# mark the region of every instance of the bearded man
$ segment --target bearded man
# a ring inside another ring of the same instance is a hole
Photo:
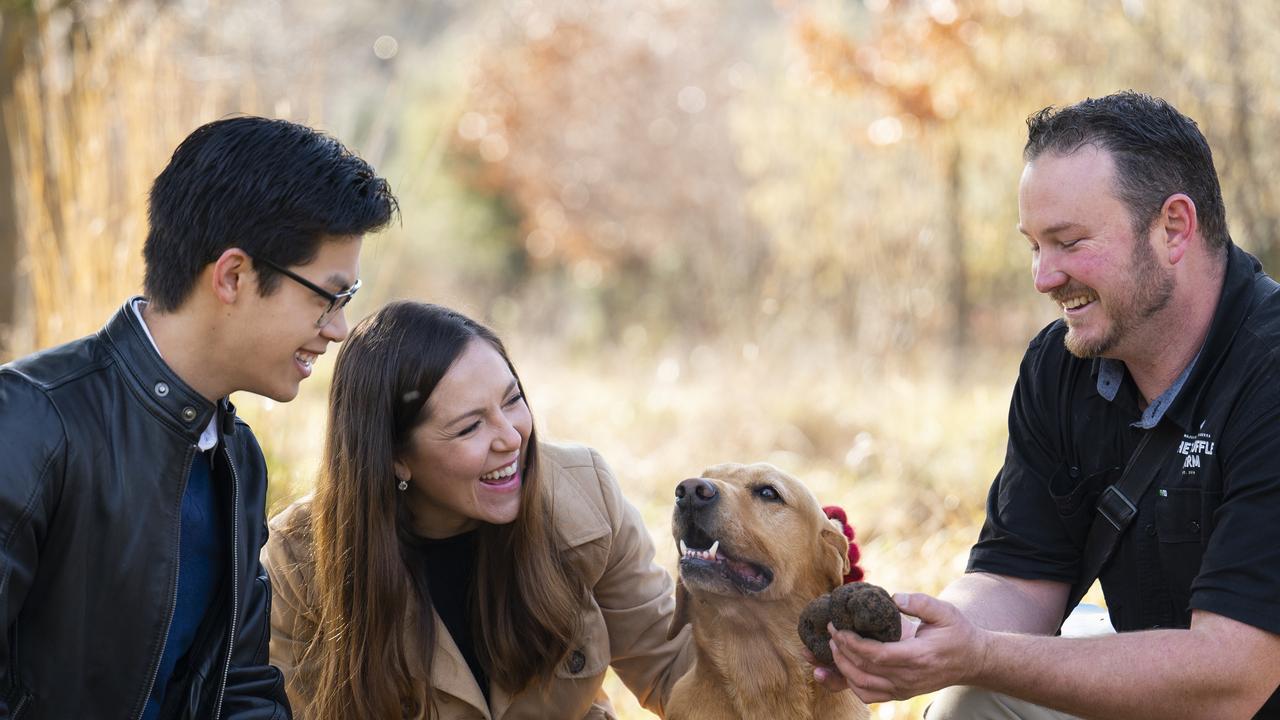
[[[1232,243],[1210,148],[1194,122],[1159,98],[1124,92],[1031,116],[1019,194],[1020,230],[1029,242],[1035,288],[1061,307],[1062,316],[1033,339],[1022,363],[1011,405],[1006,459],[989,493],[986,521],[964,574],[935,598],[920,593],[896,596],[902,611],[921,620],[901,643],[883,644],[842,631],[834,639],[836,666],[815,671],[832,690],[850,686],[866,703],[908,698],[945,688],[926,715],[931,720],[990,718],[1280,718],[1280,350],[1280,294],[1257,260]],[[1085,638],[1055,636],[1064,618],[1099,575],[1115,633]]]

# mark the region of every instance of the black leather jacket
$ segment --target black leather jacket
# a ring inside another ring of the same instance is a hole
[[[78,720],[139,719],[152,687],[176,602],[182,498],[199,437],[215,412],[220,412],[220,441],[212,460],[214,486],[224,489],[231,522],[226,541],[232,552],[219,594],[187,657],[179,663],[165,698],[165,718],[228,718],[277,719],[290,717],[280,672],[268,665],[270,587],[257,557],[266,536],[265,516],[266,466],[253,434],[224,399],[218,409],[179,379],[160,358],[128,303],[97,334],[0,366],[0,614],[6,631],[0,639],[0,718]]]

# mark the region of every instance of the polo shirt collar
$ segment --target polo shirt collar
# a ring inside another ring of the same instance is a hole
[[[1173,384],[1147,406],[1138,420],[1130,424],[1133,428],[1150,429],[1157,425],[1180,393],[1203,351],[1203,347],[1183,370]],[[1096,367],[1098,393],[1109,402],[1114,401],[1126,372],[1126,367],[1122,361],[1108,358],[1099,358]]]
[[[1255,276],[1262,271],[1261,262],[1229,241],[1226,275],[1211,325],[1205,341],[1197,355],[1168,389],[1148,406],[1141,419],[1134,423],[1135,427],[1150,429],[1166,416],[1185,430],[1191,427],[1193,420],[1191,415],[1205,380],[1224,355],[1232,340],[1247,316]],[[1122,361],[1105,358],[1094,358],[1093,373],[1096,378],[1098,394],[1108,401],[1113,401],[1127,371]]]

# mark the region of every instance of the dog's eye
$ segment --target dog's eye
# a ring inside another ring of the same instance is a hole
[[[782,502],[782,497],[775,487],[768,485],[763,485],[755,488],[755,494],[762,499],[771,502]]]

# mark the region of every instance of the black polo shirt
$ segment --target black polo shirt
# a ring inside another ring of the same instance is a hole
[[[1231,245],[1223,289],[1208,336],[1184,384],[1165,411],[1164,421],[1177,424],[1184,440],[1166,456],[1156,478],[1138,504],[1138,513],[1100,579],[1113,625],[1121,631],[1166,627],[1189,627],[1192,608],[1207,611],[1280,634],[1280,382],[1280,294],[1273,294],[1256,258]],[[1098,393],[1099,361],[1075,358],[1064,348],[1065,323],[1059,319],[1033,339],[1021,365],[1010,408],[1009,439],[1005,461],[989,492],[986,522],[969,558],[968,571],[1072,583],[1077,577],[1083,547],[1100,491],[1117,480],[1145,431],[1134,426],[1140,419],[1137,389],[1127,371],[1112,401]],[[1280,718],[1280,694],[1273,696],[1256,718]]]

